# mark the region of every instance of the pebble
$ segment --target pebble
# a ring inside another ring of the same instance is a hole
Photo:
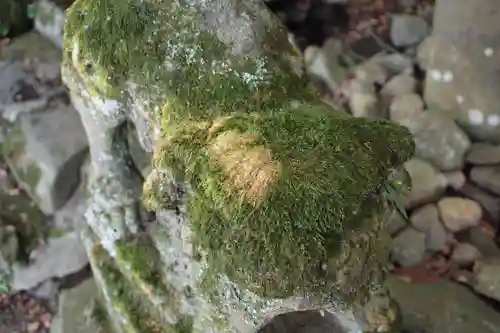
[[[456,232],[479,225],[482,215],[482,207],[476,202],[469,199],[458,197],[447,197],[440,200],[438,203],[439,212],[442,220],[447,229],[452,232]]]
[[[476,247],[480,252],[483,256],[487,257],[500,258],[500,248],[496,245],[494,240],[483,228],[479,227],[473,227],[468,230],[468,242]]]
[[[470,175],[471,180],[475,183],[484,188],[491,191],[496,194],[500,196],[500,166],[478,166],[472,168]]]
[[[426,235],[423,233],[412,228],[406,228],[392,240],[391,251],[391,255],[392,259],[403,267],[410,267],[415,266],[421,263],[426,251]]]
[[[410,218],[411,223],[414,228],[419,231],[425,233],[426,237],[426,250],[439,251],[444,249],[447,239],[447,232],[440,220],[437,206],[434,204],[428,204],[415,210],[412,214]]]
[[[500,146],[487,143],[473,143],[470,150],[465,160],[469,163],[476,165],[485,165],[500,164]]]
[[[379,100],[376,95],[374,89],[373,84],[367,82],[354,79],[351,82],[349,86],[349,105],[351,112],[354,117],[364,117],[368,118],[379,117],[384,117],[383,110],[379,105]]]
[[[386,230],[390,236],[393,236],[406,227],[407,223],[406,219],[396,210],[395,209],[389,218],[386,228]]]
[[[453,171],[444,173],[444,175],[446,178],[448,185],[448,186],[457,191],[464,187],[464,184],[465,186],[467,180],[465,174],[460,170],[455,170],[457,171]]]
[[[403,14],[392,15],[390,26],[390,38],[392,43],[397,47],[408,47],[417,44],[426,38],[430,33],[430,28],[428,23],[423,18],[416,16]]]
[[[390,79],[384,86],[380,92],[382,96],[388,96],[392,97],[407,94],[413,93],[416,88],[417,82],[411,73],[403,73],[398,75],[397,75]]]
[[[370,61],[382,66],[384,68],[389,72],[389,75],[395,75],[400,74],[404,72],[413,72],[413,63],[411,58],[402,54],[398,53],[387,54],[383,53],[379,53],[374,56]]]
[[[496,259],[491,259],[489,260],[485,260],[477,261],[474,266],[473,271],[475,279],[474,289],[478,292],[486,296],[496,300],[500,302],[500,260]]]
[[[357,66],[354,70],[354,75],[356,79],[371,84],[377,83],[383,85],[389,78],[389,74],[387,70],[381,65],[373,61],[367,61]]]
[[[423,160],[413,158],[404,164],[404,167],[407,171],[411,179],[411,189],[409,193],[404,193],[403,198],[406,208],[410,209],[419,205],[435,201],[443,194],[447,185],[447,181],[444,175],[435,168],[429,163]]]
[[[469,182],[467,182],[464,186],[459,189],[459,193],[468,198],[473,200],[477,202],[481,205],[485,212],[487,219],[491,222],[496,226],[500,226],[500,198],[499,198],[487,191]]]
[[[393,100],[390,106],[390,119],[395,122],[401,125],[405,125],[424,112],[424,103],[421,97],[414,93],[409,93],[407,94],[397,95]]]
[[[467,266],[473,264],[476,260],[480,258],[481,254],[479,250],[474,246],[468,243],[458,243],[454,249],[450,259],[452,262],[457,264],[460,266]]]

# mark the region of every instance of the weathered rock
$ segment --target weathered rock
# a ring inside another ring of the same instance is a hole
[[[35,13],[35,28],[39,33],[50,40],[58,46],[62,48],[62,43],[64,20],[64,12],[72,1],[70,0],[57,1],[51,0],[39,0],[36,2]]]
[[[493,260],[484,260],[476,261],[475,265],[473,270],[475,279],[474,289],[484,295],[494,299],[500,302],[500,259],[495,259]]]
[[[496,47],[499,43],[500,29],[497,23],[500,18],[500,13],[495,11],[499,4],[494,0],[485,0],[479,7],[476,1],[472,0],[441,0],[436,2],[434,13],[434,21],[432,36],[422,43],[419,50],[419,58],[422,65],[427,71],[427,78],[425,82],[424,95],[426,101],[430,108],[447,112],[451,118],[455,119],[473,138],[500,143],[500,112],[498,108],[500,97],[498,93],[500,85],[500,79],[497,73],[500,67],[500,62]]]
[[[477,202],[481,205],[485,212],[487,220],[492,222],[496,227],[500,221],[500,199],[492,194],[471,183],[467,183],[462,187],[460,189],[460,193],[465,196]]]
[[[95,329],[89,322],[89,313],[91,307],[98,297],[98,291],[95,283],[93,279],[88,279],[80,284],[76,287],[62,292],[59,298],[59,308],[56,316],[54,317],[51,329],[51,333],[65,333],[69,332],[80,333],[95,333]]]
[[[412,226],[417,230],[426,234],[426,249],[431,250],[438,251],[443,249],[447,240],[447,233],[439,218],[439,214],[437,206],[433,204],[428,204],[414,211],[411,216],[410,219]]]
[[[456,170],[462,168],[464,164],[465,155],[469,149],[471,144],[468,137],[455,123],[440,112],[430,111],[426,111],[419,116],[404,124],[410,131],[413,134],[416,146],[415,156],[430,161],[442,171]]]
[[[407,222],[405,218],[396,210],[391,214],[391,215],[387,223],[387,227],[386,228],[388,233],[392,236],[396,234],[400,231],[404,229],[407,224]]]
[[[21,117],[20,124],[21,135],[19,145],[21,150],[32,163],[33,173],[32,180],[21,176],[19,180],[25,189],[35,197],[44,213],[51,214],[64,205],[79,183],[79,170],[87,152],[87,139],[78,114],[73,107],[62,102],[58,102],[48,106],[48,109]]]
[[[473,200],[457,197],[447,197],[440,200],[438,203],[439,212],[442,220],[447,229],[453,232],[457,232],[469,228],[479,225],[482,215],[482,210],[479,204]]]
[[[52,221],[53,221],[53,227],[57,229],[58,232],[66,232],[80,229],[85,223],[85,219],[84,214],[87,208],[86,185],[88,185],[84,182],[81,182],[80,184],[66,203],[58,210],[54,213]]]
[[[399,53],[386,54],[384,53],[377,54],[369,60],[383,67],[388,71],[390,75],[395,75],[400,74],[404,72],[412,72],[413,63],[411,58]]]
[[[479,250],[481,254],[485,257],[500,258],[500,248],[496,244],[492,235],[486,232],[480,227],[472,227],[468,232],[468,241]]]
[[[475,183],[484,188],[500,196],[500,166],[479,166],[472,168],[470,175],[471,180]]]
[[[34,262],[28,266],[21,266],[15,267],[14,272],[12,286],[15,290],[29,289],[48,279],[55,277],[63,277],[69,274],[74,273],[80,270],[88,264],[87,254],[81,242],[77,232],[73,232],[58,238],[53,238],[48,240],[47,245],[37,251]]]
[[[485,165],[500,164],[500,146],[487,143],[474,143],[471,147],[470,151],[467,155],[466,160],[469,163],[476,165]]]
[[[447,182],[443,174],[436,169],[429,163],[419,159],[414,158],[405,163],[405,167],[411,179],[412,186],[409,193],[404,193],[405,208],[412,208],[419,205],[437,200],[444,193]]]
[[[457,191],[461,189],[466,185],[467,179],[464,173],[460,170],[455,170],[457,171],[453,171],[444,173],[444,175],[447,180],[448,186]]]
[[[397,235],[393,240],[391,246],[391,258],[402,266],[407,267],[418,265],[422,260],[426,251],[426,235],[412,228],[407,228]]]
[[[391,16],[390,29],[390,38],[392,43],[397,47],[406,47],[418,44],[420,42],[426,38],[430,33],[430,28],[427,22],[423,19],[421,17],[403,14]]]
[[[404,73],[395,76],[388,81],[384,86],[380,92],[382,96],[387,96],[391,97],[404,95],[413,93],[416,88],[417,82],[411,73]]]
[[[385,83],[389,78],[389,74],[387,70],[380,64],[376,62],[371,61],[367,61],[357,66],[354,70],[354,74],[356,79],[362,82],[365,82],[369,84],[373,84],[376,83],[381,85]]]
[[[418,118],[424,111],[424,103],[420,96],[414,93],[409,94],[405,94],[401,95],[395,97],[391,103],[390,108],[390,119],[402,125],[408,126],[413,120]]]
[[[349,106],[351,110],[352,115],[356,117],[384,117],[383,109],[380,105],[374,89],[373,85],[367,82],[355,80],[352,80],[349,87]]]
[[[480,299],[465,287],[446,279],[436,283],[409,283],[392,276],[388,280],[389,287],[396,300],[401,305],[403,325],[410,332],[441,333],[445,332],[462,333],[478,332],[487,333],[494,333],[500,331],[500,317],[495,310]]]
[[[455,263],[461,266],[467,266],[473,264],[476,260],[480,258],[481,254],[478,249],[474,246],[468,243],[458,243],[454,249],[450,258],[451,262]]]

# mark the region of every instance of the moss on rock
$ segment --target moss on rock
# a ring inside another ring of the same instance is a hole
[[[261,295],[286,296],[305,290],[309,291],[324,284],[325,275],[320,267],[333,255],[337,255],[346,232],[360,227],[360,222],[374,213],[372,203],[379,204],[377,193],[392,169],[401,165],[412,154],[413,142],[407,130],[388,121],[347,118],[334,115],[319,104],[317,108],[298,108],[269,115],[245,114],[221,118],[212,122],[185,124],[172,131],[156,154],[157,168],[171,168],[175,175],[192,186],[187,212],[199,245],[208,252],[209,265],[217,271],[249,286],[257,286]]]
[[[106,252],[101,246],[97,245],[94,249],[93,254],[93,263],[98,266],[113,307],[121,313],[127,323],[124,326],[126,333],[185,333],[191,331],[192,321],[187,317],[180,317],[175,324],[163,321],[161,316],[160,309],[155,308],[145,295],[138,292],[138,286],[132,283],[129,278],[123,275],[119,265]],[[144,273],[149,276],[153,276],[150,268]],[[142,261],[147,261],[147,258],[141,257]],[[133,257],[139,260],[139,257]],[[159,290],[150,290],[156,292]]]

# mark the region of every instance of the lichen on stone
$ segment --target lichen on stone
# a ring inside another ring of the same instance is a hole
[[[243,114],[220,118],[212,122],[184,124],[171,130],[156,153],[156,168],[171,169],[175,176],[191,185],[192,191],[188,195],[188,218],[195,235],[195,242],[206,251],[209,265],[215,272],[228,275],[232,279],[258,291],[259,295],[284,297],[325,287],[326,272],[321,267],[340,252],[342,243],[348,233],[361,227],[361,221],[372,216],[379,205],[378,192],[393,168],[400,166],[412,153],[413,143],[406,129],[383,120],[356,119],[337,116],[322,106],[313,109],[307,107],[270,114]]]

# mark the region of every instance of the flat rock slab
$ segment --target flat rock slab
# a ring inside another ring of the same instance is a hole
[[[492,308],[463,286],[448,280],[443,280],[438,283],[428,284],[409,283],[392,276],[388,280],[389,287],[395,298],[401,305],[404,328],[413,329],[417,332],[436,333],[469,333],[473,332],[490,333],[500,332],[500,315]]]
[[[88,258],[84,247],[77,232],[73,232],[58,238],[49,239],[48,244],[43,248],[37,251],[36,258],[33,264],[25,267],[15,267],[12,284],[12,288],[16,290],[27,290],[36,286],[45,280],[56,277],[60,278],[79,271],[88,264]]]

